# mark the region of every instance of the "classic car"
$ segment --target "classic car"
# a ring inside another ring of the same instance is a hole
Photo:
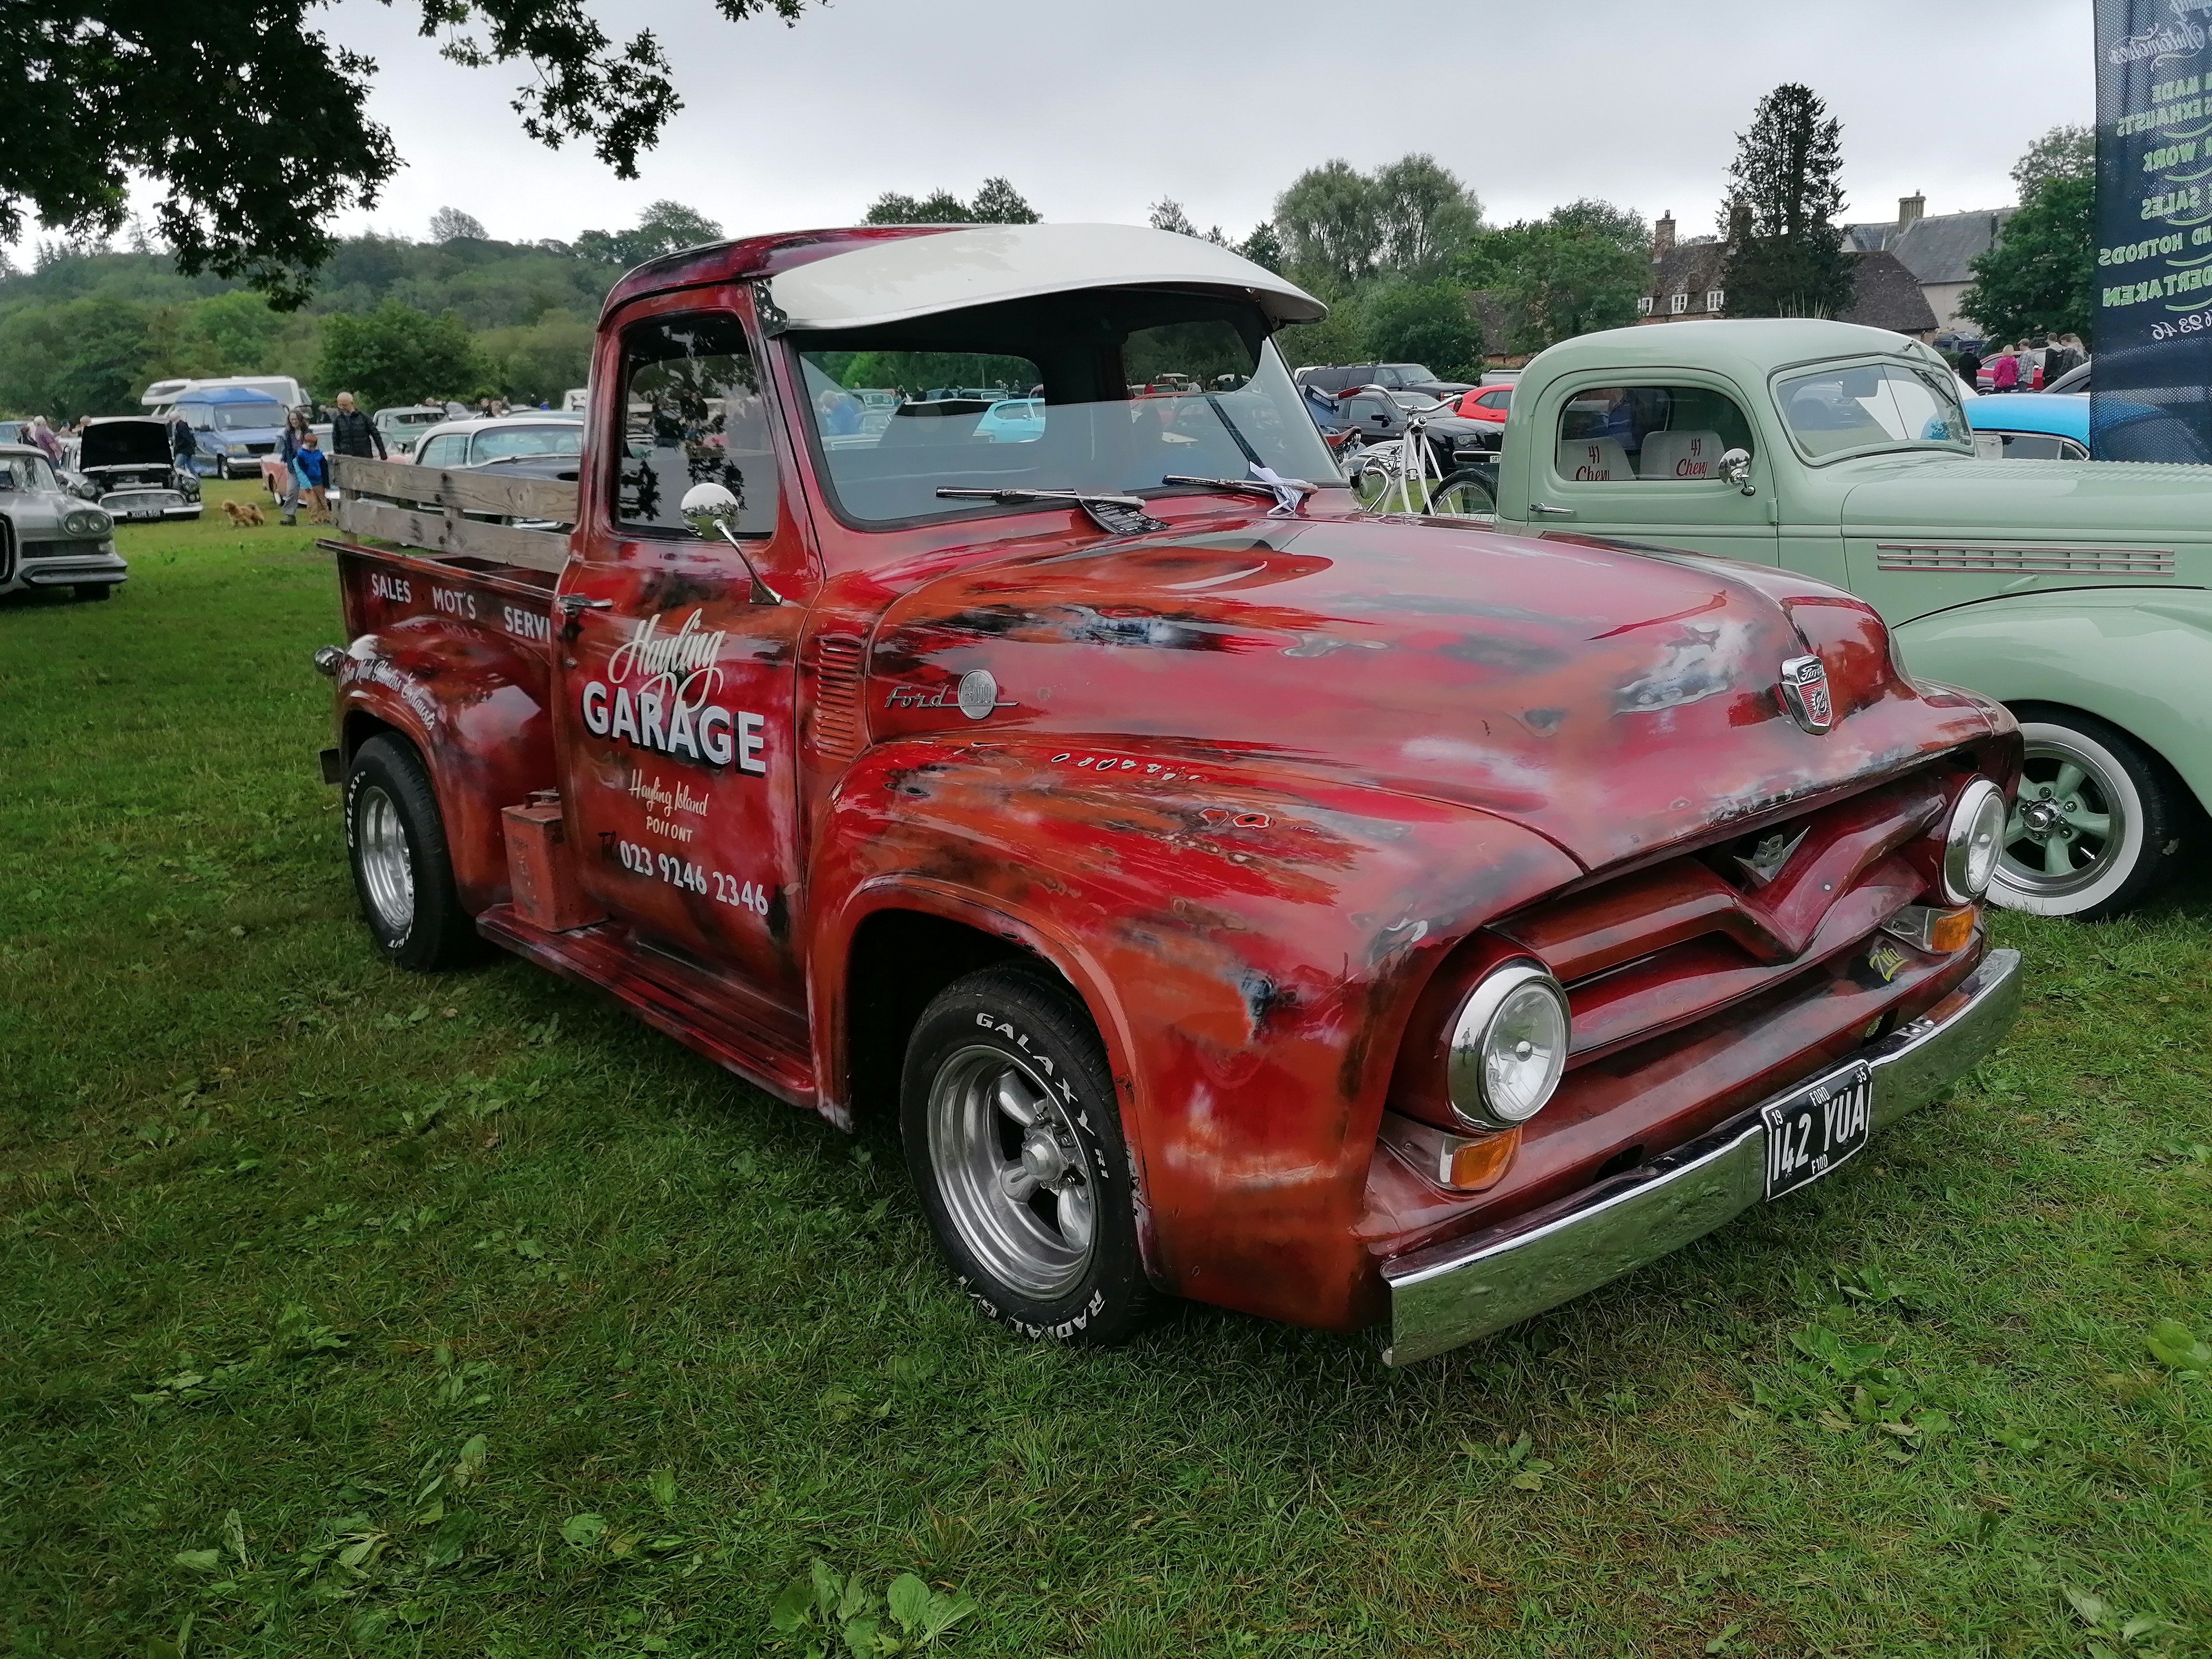
[[[1526,366],[1509,417],[1495,503],[1500,527],[1613,538],[1747,561],[1846,586],[1881,611],[1911,675],[1968,687],[2012,708],[2027,735],[2027,774],[1992,893],[1997,902],[2045,915],[2108,917],[2138,903],[2178,868],[2212,789],[2212,715],[2197,690],[2212,679],[2212,468],[2052,459],[2028,467],[1979,457],[1954,374],[1933,349],[1887,331],[1816,319],[1687,321],[1585,335],[1550,349]],[[2151,410],[2116,434],[2129,459],[2183,459],[2174,422]],[[1973,422],[1998,422],[2030,393],[1972,400]]]
[[[65,489],[45,453],[31,445],[0,445],[0,594],[70,587],[80,599],[105,599],[128,577],[128,565],[115,551],[111,515]]]
[[[449,418],[444,407],[434,404],[380,408],[371,418],[392,459],[403,459],[410,458],[422,434],[430,428],[446,423]]]
[[[198,519],[203,511],[201,479],[193,469],[178,465],[171,451],[169,430],[164,422],[144,416],[96,418],[87,422],[82,439],[80,471],[91,485],[91,498],[116,521]]]
[[[1992,441],[1977,444],[1977,453],[1993,459],[2084,460],[2089,459],[2089,399],[2086,395],[2030,392],[1977,398],[1961,402],[1970,428],[1978,438],[1985,434]]]
[[[1335,394],[1372,385],[1390,391],[1416,392],[1440,399],[1456,397],[1471,389],[1469,383],[1440,379],[1424,365],[1414,363],[1367,362],[1363,364],[1300,368],[1294,378],[1298,386],[1312,385]]]
[[[333,781],[371,946],[403,969],[440,968],[482,937],[592,987],[767,1091],[842,1127],[877,1111],[900,1123],[908,1168],[951,1270],[982,1314],[1034,1339],[1110,1341],[1172,1295],[1329,1329],[1388,1323],[1392,1362],[1413,1361],[1553,1306],[1837,1169],[1990,1050],[2018,1004],[2018,955],[1990,948],[1979,907],[2019,759],[2014,723],[1993,702],[1902,677],[1871,609],[1822,582],[1748,565],[1360,511],[1301,407],[1273,335],[1326,308],[1285,279],[1201,240],[1139,228],[1036,224],[820,230],[692,248],[630,270],[604,302],[570,532],[556,536],[347,499],[349,535],[398,535],[419,550],[341,545],[343,638],[315,653],[334,685]],[[871,443],[827,430],[852,365],[890,359],[955,385],[1041,385],[1044,434],[1005,445],[925,402],[902,403]],[[340,472],[445,505],[548,500],[557,484],[339,461]],[[1162,371],[1249,376],[1228,393],[1133,400]]]
[[[999,443],[1030,442],[1043,437],[1045,427],[1044,404],[1040,398],[1016,398],[995,402],[983,413],[975,429],[976,434]]]
[[[263,459],[280,447],[288,408],[252,387],[232,386],[210,388],[192,387],[173,405],[173,415],[183,419],[194,434],[197,447],[193,466],[199,473],[225,478],[257,476]]]
[[[410,459],[418,465],[445,470],[494,468],[507,474],[574,480],[583,447],[584,425],[578,418],[556,411],[537,411],[532,413],[448,421],[422,430]]]

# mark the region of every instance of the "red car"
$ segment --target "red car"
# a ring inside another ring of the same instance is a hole
[[[742,1079],[842,1129],[867,1112],[896,1119],[920,1203],[953,1275],[981,1313],[1033,1338],[1113,1340],[1172,1296],[1329,1329],[1388,1324],[1393,1362],[1414,1360],[1543,1310],[1835,1170],[1990,1051],[2018,1006],[2018,955],[1989,949],[1980,909],[2021,761],[2019,732],[1999,707],[1899,673],[1879,617],[1851,595],[1773,568],[1360,510],[1337,474],[1272,338],[1325,308],[1288,282],[1206,241],[1142,228],[1045,224],[821,231],[693,248],[633,270],[605,302],[578,483],[346,459],[339,565],[348,644],[317,653],[336,685],[337,745],[326,753],[370,939],[399,968],[442,968],[479,936],[605,994]],[[851,429],[842,375],[873,383],[1040,386],[1040,434],[1001,441],[951,400],[899,402],[878,431]],[[1174,374],[1236,389],[1131,404],[1128,389]]]
[[[1511,384],[1476,387],[1462,395],[1455,406],[1455,412],[1463,417],[1493,424],[1502,429],[1506,421],[1514,388]]]

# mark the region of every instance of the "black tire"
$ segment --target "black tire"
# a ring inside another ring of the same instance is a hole
[[[1158,1300],[1143,1270],[1137,1239],[1131,1159],[1121,1131],[1117,1099],[1102,1044],[1080,1003],[1065,986],[1026,966],[998,966],[966,975],[945,989],[926,1008],[909,1038],[902,1084],[900,1122],[908,1166],[939,1242],[960,1285],[982,1314],[1030,1338],[1101,1346],[1121,1340],[1142,1324]],[[1018,1199],[991,1178],[994,1160],[1046,1181]],[[1031,1115],[1029,1127],[1005,1111],[1002,1084]]]
[[[74,595],[79,601],[96,602],[108,600],[112,596],[115,585],[108,583],[76,584],[74,588]]]
[[[2032,914],[2099,921],[2124,913],[2151,896],[2180,868],[2191,817],[2185,789],[2165,763],[2127,734],[2094,716],[2056,706],[2025,703],[2013,707],[2028,750],[2021,792],[2008,821],[2006,843],[1989,895],[1996,904]]]
[[[343,795],[347,847],[364,918],[381,952],[394,965],[411,972],[431,972],[454,965],[475,955],[476,937],[471,919],[460,904],[434,789],[417,754],[402,738],[379,732],[356,750],[346,775]]]
[[[1496,498],[1488,478],[1472,468],[1464,468],[1449,474],[1435,485],[1430,492],[1429,511],[1435,516],[1495,519]]]

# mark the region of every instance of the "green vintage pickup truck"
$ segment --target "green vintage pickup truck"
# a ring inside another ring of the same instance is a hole
[[[2036,914],[2101,918],[2130,908],[2177,867],[2212,782],[2212,466],[1977,459],[1953,374],[1932,349],[1887,331],[1826,321],[1778,319],[1673,323],[1589,334],[1551,348],[1528,364],[1516,385],[1492,484],[1500,528],[1601,538],[1778,564],[1850,588],[1881,612],[1909,672],[1972,689],[2007,703],[2023,726],[2028,763],[1992,897]]]

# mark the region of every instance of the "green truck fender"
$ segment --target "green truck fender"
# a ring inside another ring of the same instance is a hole
[[[2107,721],[2166,761],[2202,805],[2212,805],[2212,596],[2200,590],[2051,590],[1963,605],[1897,625],[1891,631],[1898,657],[1910,675],[1965,686],[2008,705],[2027,702],[2072,708]]]

